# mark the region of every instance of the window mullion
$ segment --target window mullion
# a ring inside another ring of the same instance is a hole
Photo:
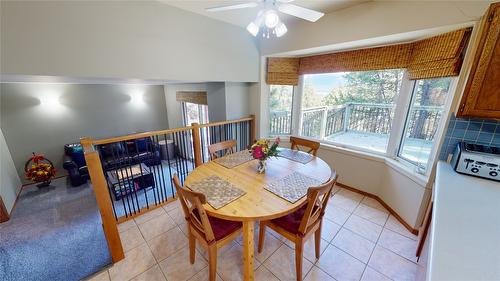
[[[301,129],[302,115],[302,97],[304,81],[303,75],[299,76],[299,81],[297,86],[294,86],[292,104],[292,124],[291,135],[299,135]]]
[[[388,143],[387,152],[387,156],[392,158],[396,158],[398,154],[399,148],[403,137],[404,129],[412,98],[412,94],[414,85],[415,85],[414,81],[409,80],[407,71],[404,71],[403,78],[399,95],[397,99],[392,127]]]

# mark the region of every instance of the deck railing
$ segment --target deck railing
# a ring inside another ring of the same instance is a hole
[[[304,136],[324,139],[336,134],[352,131],[364,133],[389,134],[391,130],[392,123],[394,116],[394,105],[390,104],[356,103],[348,103],[333,107],[320,107],[310,108],[302,110],[300,126],[300,134]],[[428,140],[432,140],[437,129],[442,107],[430,106],[414,106],[409,114],[408,125],[408,137]],[[280,112],[271,112],[270,119],[270,135],[285,135],[290,134],[291,122],[291,112],[282,111]]]
[[[187,176],[194,168],[209,161],[208,145],[231,139],[236,139],[237,143],[236,151],[245,150],[255,140],[255,117],[251,116],[243,119],[203,124],[193,124],[187,127],[141,133],[96,140],[85,138],[81,140],[90,177],[101,215],[105,234],[114,263],[124,258],[123,250],[117,228],[117,224],[154,209],[174,200],[176,196],[172,181],[173,174],[178,174],[180,180],[183,184]]]

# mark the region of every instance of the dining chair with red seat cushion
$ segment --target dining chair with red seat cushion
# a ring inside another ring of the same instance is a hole
[[[203,206],[206,202],[206,198],[204,194],[192,191],[182,187],[176,174],[175,173],[173,180],[185,217],[188,227],[190,262],[194,265],[196,248],[196,240],[198,240],[201,246],[207,250],[209,259],[209,281],[216,281],[217,254],[217,250],[232,241],[241,233],[242,223],[208,216]]]
[[[260,225],[258,247],[258,252],[262,252],[266,231],[266,227],[269,227],[295,244],[296,277],[298,281],[302,281],[302,271],[303,249],[305,241],[314,234],[315,242],[315,250],[316,260],[320,255],[320,249],[322,221],[333,187],[337,179],[336,173],[328,182],[316,187],[310,187],[307,192],[307,200],[305,204],[294,212],[279,218],[267,221],[261,221]]]

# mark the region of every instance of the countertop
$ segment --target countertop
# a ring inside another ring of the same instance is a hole
[[[482,280],[500,280],[500,183],[456,173],[449,164],[442,161],[438,163],[434,196],[434,204],[430,237],[430,246],[428,270],[428,280],[437,281],[452,280],[456,281],[463,280],[471,281]]]

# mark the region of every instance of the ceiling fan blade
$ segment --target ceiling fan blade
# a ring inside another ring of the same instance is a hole
[[[320,18],[324,15],[324,13],[309,9],[299,6],[292,4],[288,4],[284,3],[279,5],[278,10],[283,13],[297,17],[306,20],[313,22],[317,21]]]
[[[296,0],[277,0],[277,2],[282,3],[290,3]]]
[[[231,10],[247,8],[252,8],[257,6],[259,4],[255,2],[247,2],[249,3],[244,3],[232,5],[222,6],[215,7],[209,8],[204,9],[209,12],[215,12]]]

